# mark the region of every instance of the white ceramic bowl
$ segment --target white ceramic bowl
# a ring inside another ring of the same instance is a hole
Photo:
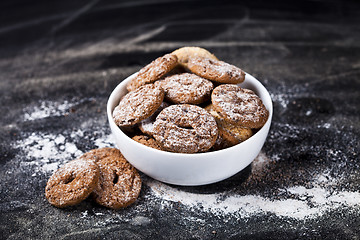
[[[249,165],[256,157],[259,153],[265,141],[269,131],[273,112],[272,100],[268,92],[262,84],[250,74],[246,74],[245,81],[239,85],[244,88],[252,89],[262,100],[264,104],[269,111],[269,118],[263,127],[249,139],[235,146],[222,150],[210,152],[193,154],[175,153],[157,150],[138,143],[127,136],[115,123],[112,117],[112,112],[119,102],[121,97],[127,94],[126,85],[135,75],[135,73],[121,82],[113,91],[108,99],[107,108],[108,121],[118,147],[126,159],[136,168],[149,176],[162,182],[179,185],[190,186],[209,184],[223,180],[237,173]]]

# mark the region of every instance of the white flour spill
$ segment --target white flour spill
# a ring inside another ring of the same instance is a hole
[[[67,162],[83,154],[83,152],[78,149],[75,143],[79,141],[83,136],[85,134],[80,130],[71,133],[69,138],[65,138],[65,136],[61,134],[53,134],[33,133],[26,138],[16,143],[16,146],[20,146],[28,161],[23,162],[20,164],[34,167],[34,172],[32,176],[45,173],[51,173]],[[111,147],[111,136],[105,135],[100,138],[95,139],[94,142],[98,147]]]
[[[99,138],[95,139],[94,143],[98,148],[109,147],[115,147],[114,142],[115,144],[115,139],[113,135],[111,133],[110,135],[106,135],[102,137],[104,138]]]
[[[39,134],[32,133],[30,136],[23,140],[17,142],[17,146],[22,146],[22,150],[26,153],[26,158],[33,161],[26,161],[21,164],[27,165],[31,165],[35,166],[35,171],[32,176],[36,176],[40,172],[52,172],[57,169],[61,165],[70,160],[82,154],[82,152],[76,147],[75,143],[70,141],[66,141],[65,137],[60,134],[56,135],[52,134],[45,134],[37,133]]]
[[[27,121],[31,121],[48,117],[56,116],[60,116],[65,114],[68,113],[72,106],[73,106],[77,103],[71,103],[66,100],[65,101],[61,103],[49,101],[41,101],[38,106],[33,107],[30,109],[25,109],[24,120]]]
[[[33,176],[45,173],[51,173],[67,162],[83,154],[84,153],[77,148],[76,143],[84,139],[91,141],[98,147],[113,147],[113,140],[111,135],[106,135],[101,132],[93,132],[96,137],[88,136],[84,136],[84,132],[79,129],[70,133],[66,132],[64,134],[57,134],[33,133],[24,139],[17,141],[14,146],[21,148],[27,160],[21,163],[23,165],[32,166],[34,170]],[[79,103],[78,101],[68,101],[66,100],[62,102],[44,101],[40,101],[38,106],[33,106],[24,109],[23,121],[32,121],[49,117],[60,116],[68,114],[71,110],[72,107]]]
[[[312,180],[314,184],[310,189],[303,186],[295,186],[284,189],[278,191],[284,193],[284,196],[276,200],[258,195],[239,195],[235,193],[228,192],[211,194],[202,194],[183,191],[162,183],[153,180],[146,183],[151,188],[151,195],[156,198],[161,200],[163,208],[167,208],[171,203],[179,203],[190,209],[204,211],[219,216],[231,216],[239,218],[248,218],[252,216],[270,213],[280,217],[286,217],[299,220],[312,219],[324,215],[326,212],[343,207],[360,207],[360,191],[353,192],[347,191],[333,191],[331,187],[337,185],[341,179],[332,178],[326,171],[322,173],[315,175]],[[253,161],[252,168],[252,172],[260,176],[266,172],[266,166],[271,162],[264,153],[260,153],[258,157]]]
[[[288,94],[278,94],[270,93],[271,98],[274,102],[278,102],[283,108],[286,108],[289,103],[289,99],[290,95]]]
[[[303,186],[298,186],[280,190],[293,194],[293,196],[279,200],[274,200],[256,195],[245,195],[243,196],[234,194],[229,196],[224,199],[222,194],[202,194],[185,192],[156,181],[151,181],[147,183],[155,197],[162,199],[167,206],[169,202],[180,203],[189,208],[200,210],[211,213],[218,216],[231,215],[240,218],[247,218],[256,215],[269,213],[281,217],[287,217],[301,220],[315,218],[321,216],[328,211],[342,207],[360,207],[360,192],[351,192],[347,191],[333,192],[320,187],[306,188]]]

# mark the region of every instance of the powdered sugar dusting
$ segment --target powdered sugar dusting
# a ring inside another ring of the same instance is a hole
[[[18,141],[15,145],[21,146],[22,150],[26,155],[26,158],[30,160],[22,163],[22,164],[35,166],[35,171],[33,175],[39,174],[43,172],[51,172],[57,169],[61,165],[70,160],[82,154],[82,151],[79,150],[73,142],[65,139],[64,135],[60,134],[55,135],[55,134],[32,133],[32,134],[23,140]]]
[[[177,58],[175,55],[171,54],[167,54],[154,60],[150,63],[141,69],[133,80],[126,86],[129,91],[133,91],[137,88],[146,84],[151,83],[159,79],[177,65]]]
[[[226,85],[221,85],[215,88],[212,94],[212,102],[216,110],[221,114],[234,123],[238,123],[242,125],[254,128],[258,128],[262,126],[267,120],[268,112],[261,100],[252,90],[244,89],[236,85],[230,84],[224,84]]]
[[[95,166],[94,163],[95,162],[88,159],[84,159],[80,157],[74,160],[70,161],[61,167],[64,169],[64,170],[69,172],[74,171],[89,171],[89,166]]]
[[[155,82],[155,84],[159,84],[163,88],[165,92],[165,96],[171,101],[175,103],[181,103],[198,104],[206,100],[210,95],[214,85],[210,81],[198,76],[194,74],[186,73],[177,74],[167,77],[163,80]]]
[[[156,118],[161,111],[165,108],[169,106],[169,104],[165,102],[162,102],[158,109],[149,117],[143,120],[138,124],[139,128],[142,132],[151,136],[152,134],[153,136],[153,131],[154,123],[156,119]]]
[[[75,131],[70,133],[69,136],[61,134],[33,133],[21,140],[18,140],[14,145],[14,147],[22,149],[20,154],[24,154],[27,161],[20,162],[22,166],[32,166],[33,172],[32,176],[35,176],[46,173],[51,173],[58,169],[62,165],[78,157],[83,154],[83,151],[79,150],[76,144],[78,141],[84,137],[84,132],[80,130]],[[93,140],[95,144],[100,147],[109,147],[113,146],[112,135],[104,135]]]
[[[97,138],[94,140],[94,144],[99,148],[110,147],[114,147],[115,139],[113,135],[111,134],[109,135],[105,135],[100,138]]]
[[[25,113],[23,117],[25,121],[31,121],[48,117],[56,116],[60,116],[65,114],[68,113],[70,108],[76,104],[72,103],[67,100],[63,101],[62,103],[50,101],[41,101],[38,106],[35,106],[30,108],[26,108],[24,109]]]
[[[330,178],[325,172],[324,174],[315,175],[313,180],[314,186],[310,187],[299,185],[282,189],[278,189],[282,197],[274,199],[254,194],[243,195],[235,193],[228,192],[209,194],[193,193],[181,190],[156,181],[150,181],[146,183],[150,188],[152,195],[156,198],[160,198],[165,206],[171,203],[179,203],[192,210],[202,211],[222,217],[229,216],[237,218],[249,218],[253,216],[267,214],[273,214],[279,217],[284,217],[299,220],[312,219],[323,216],[327,212],[344,207],[351,207],[360,208],[360,191],[335,191],[330,187],[337,183],[339,179]],[[256,162],[254,171],[259,171],[259,169],[268,163],[265,156],[262,152],[254,162]]]
[[[129,126],[139,122],[144,119],[152,115],[160,105],[162,102],[164,97],[164,93],[163,89],[152,84],[148,84],[139,88],[134,91],[127,93],[121,100],[118,106],[116,106],[113,112],[113,116],[115,123],[119,126]]]
[[[124,159],[119,150],[114,151],[113,149],[103,149],[102,152],[106,150],[111,158],[101,158],[96,162],[100,169],[102,178],[101,183],[94,191],[95,199],[98,203],[104,206],[116,209],[121,208],[130,204],[135,201],[140,192],[142,183],[140,176],[134,168]],[[98,153],[101,155],[104,153]],[[96,151],[94,154],[97,155]]]
[[[179,105],[172,105],[161,111],[159,115],[158,115],[154,124],[154,138],[167,150],[176,152],[191,153],[206,151],[213,146],[218,134],[218,131],[215,119],[204,109],[196,105],[184,104]]]
[[[245,74],[242,70],[235,66],[223,61],[219,61],[206,58],[193,57],[189,59],[188,67],[195,73],[203,77],[217,82],[230,83],[239,83],[243,82],[245,78]]]
[[[211,66],[216,69],[217,72],[220,73],[219,79],[220,78],[222,78],[226,76],[226,75],[230,75],[232,78],[239,79],[243,79],[244,77],[244,75],[242,71],[238,68],[233,65],[230,64],[222,61],[219,61],[218,64],[212,64]]]

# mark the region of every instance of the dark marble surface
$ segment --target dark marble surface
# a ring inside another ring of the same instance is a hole
[[[360,128],[360,5],[355,1],[253,1],[244,3],[197,1],[43,1],[14,0],[0,2],[0,223],[0,239],[263,239],[360,239],[360,170],[359,150]],[[107,98],[114,87],[123,79],[160,55],[188,45],[205,47],[219,58],[238,66],[258,78],[270,92],[274,103],[274,115],[271,130],[261,153],[248,168],[231,178],[216,184],[198,187],[181,187],[162,184],[142,174],[143,186],[141,194],[136,203],[125,209],[115,211],[103,208],[88,200],[72,208],[58,209],[50,205],[44,197],[44,187],[52,172],[66,162],[93,148],[113,145],[105,112]]]

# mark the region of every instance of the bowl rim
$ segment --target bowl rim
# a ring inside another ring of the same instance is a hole
[[[246,72],[245,81],[237,85],[241,86],[249,82],[249,78],[252,85],[255,85],[255,87],[258,91],[261,90],[266,95],[262,97],[259,96],[262,100],[264,102],[263,98],[267,98],[266,104],[269,115],[267,120],[263,126],[253,135],[248,139],[240,143],[230,147],[224,149],[206,152],[194,153],[180,153],[165,151],[149,147],[134,140],[121,130],[115,123],[113,119],[112,114],[114,109],[118,104],[122,96],[125,95],[118,96],[120,91],[125,87],[126,92],[126,84],[137,75],[138,72],[135,72],[121,81],[113,90],[110,95],[107,102],[107,113],[109,124],[117,128],[113,128],[123,136],[132,141],[140,148],[144,148],[148,151],[152,151],[159,154],[167,155],[172,159],[171,157],[176,157],[185,156],[188,158],[196,158],[201,156],[208,155],[208,156],[221,154],[221,152],[237,147],[243,143],[256,136],[261,134],[261,132],[266,131],[264,127],[266,125],[271,124],[273,112],[273,103],[270,94],[261,82],[254,77],[250,74]],[[258,93],[254,92],[258,95]]]

